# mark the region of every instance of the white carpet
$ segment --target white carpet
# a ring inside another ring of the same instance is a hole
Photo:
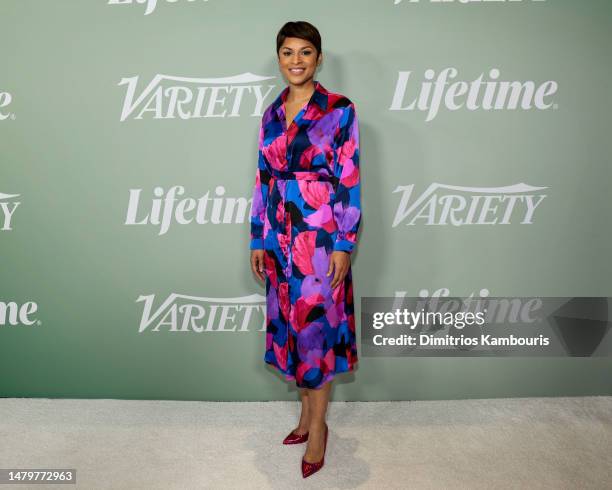
[[[331,402],[327,419],[330,429],[325,468],[303,481],[299,464],[306,445],[282,446],[282,438],[297,424],[300,404],[292,402],[210,402],[50,399],[0,399],[0,468],[77,468],[77,486],[3,485],[2,489],[49,488],[116,489],[284,488],[467,489],[612,489],[612,397],[579,397],[397,402]]]

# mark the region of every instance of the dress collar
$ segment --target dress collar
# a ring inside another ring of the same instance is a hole
[[[328,97],[329,92],[325,88],[318,80],[314,80],[314,91],[307,105],[308,107],[313,102],[317,104],[324,112],[327,109]],[[289,92],[289,85],[283,89],[283,90],[277,97],[273,103],[273,108],[281,118],[282,116],[282,105],[285,101]]]

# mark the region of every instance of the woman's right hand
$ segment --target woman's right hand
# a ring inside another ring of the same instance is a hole
[[[264,270],[264,249],[256,249],[251,251],[251,267],[254,274],[263,282],[265,282],[265,277],[263,272]]]

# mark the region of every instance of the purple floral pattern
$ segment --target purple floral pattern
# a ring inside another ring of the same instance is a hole
[[[334,274],[326,275],[332,252],[341,251],[353,254],[361,219],[358,121],[354,104],[344,95],[327,91],[320,82],[315,81],[315,92],[287,128],[285,113],[285,101],[290,87],[285,88],[263,113],[259,134],[258,166],[254,183],[250,222],[250,249],[264,249],[264,270],[266,278],[266,345],[264,361],[277,369],[289,380],[295,380],[298,387],[319,388],[339,373],[353,370],[358,360],[357,353],[352,274],[350,267],[343,281],[332,289],[330,284]]]

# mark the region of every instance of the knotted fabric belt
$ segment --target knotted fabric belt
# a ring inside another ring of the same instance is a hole
[[[272,170],[271,174],[273,178],[281,180],[304,180],[327,181],[331,182],[335,189],[339,179],[333,175],[329,175],[325,173],[321,173],[310,171],[286,171]]]

